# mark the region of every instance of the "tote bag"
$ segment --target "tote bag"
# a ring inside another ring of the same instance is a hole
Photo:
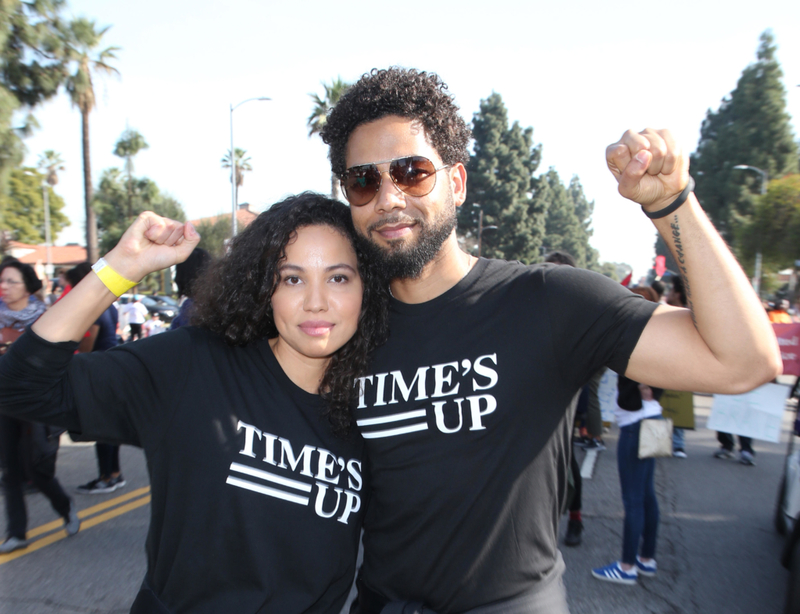
[[[640,426],[638,455],[639,459],[661,457],[672,457],[672,440],[673,424],[671,419],[654,418],[641,419]]]

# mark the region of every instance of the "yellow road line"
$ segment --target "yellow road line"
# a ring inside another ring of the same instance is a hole
[[[81,532],[126,513],[150,503],[151,499],[150,494],[118,507],[113,506],[149,492],[150,488],[146,487],[78,512],[78,516],[82,519],[91,516],[88,520],[83,520],[81,524]],[[68,537],[63,527],[63,520],[58,520],[39,527],[27,533],[28,538],[39,535],[60,527],[62,529],[42,538],[29,543],[28,547],[5,555],[0,555],[0,565],[4,564],[57,542]],[[91,515],[110,507],[115,508],[105,513],[92,516]]]
[[[149,493],[151,487],[147,486],[130,492],[126,494],[106,501],[92,507],[81,510],[78,513],[79,518],[83,519],[94,514],[127,501],[145,494]],[[27,538],[29,540],[57,529],[63,527],[63,519],[59,519],[37,527],[27,532]]]

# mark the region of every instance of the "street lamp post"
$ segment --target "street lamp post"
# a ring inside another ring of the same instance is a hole
[[[760,285],[762,266],[762,255],[760,242],[759,238],[758,250],[757,248],[756,256],[754,276],[752,283],[754,289],[757,295],[760,297]],[[763,197],[767,192],[768,174],[765,170],[749,165],[737,165],[732,168],[739,170],[750,170],[759,173],[761,177],[761,188],[760,193]]]
[[[46,254],[46,261],[45,274],[48,281],[53,276],[53,272],[51,250],[51,237],[50,216],[48,187],[46,183],[42,183],[42,187],[43,191],[44,211],[45,238]]]
[[[235,105],[230,104],[230,155],[231,177],[232,201],[232,238],[236,236],[237,232],[237,208],[236,172],[236,165],[234,149],[233,128],[233,113],[235,109],[248,102],[255,101],[271,101],[270,97],[255,97],[243,101]]]
[[[485,232],[491,232],[495,231],[499,228],[494,225],[483,227],[483,212],[481,207],[477,204],[473,204],[472,207],[478,208],[479,212],[478,233],[478,244],[477,257],[480,258],[482,249],[482,237]]]

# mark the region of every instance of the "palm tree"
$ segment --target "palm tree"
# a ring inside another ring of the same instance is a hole
[[[52,150],[45,150],[39,157],[37,167],[45,176],[45,181],[53,188],[58,182],[58,172],[65,170],[64,162],[60,154]]]
[[[238,148],[234,148],[235,178],[236,183],[235,194],[235,199],[238,207],[238,190],[243,184],[243,172],[252,172],[252,167],[250,164],[251,157],[246,156],[246,150]],[[231,162],[230,149],[221,160],[222,168],[227,169],[231,169]]]
[[[89,261],[95,261],[99,257],[96,215],[92,207],[92,189],[89,135],[89,115],[95,106],[95,94],[93,86],[93,77],[94,73],[119,74],[116,68],[109,65],[108,61],[116,58],[114,53],[119,47],[108,47],[100,51],[95,51],[110,26],[98,30],[95,21],[84,18],[77,18],[70,23],[65,35],[66,58],[74,70],[68,77],[66,86],[72,102],[81,112],[84,185],[86,224],[86,239]]]
[[[133,158],[142,150],[150,147],[142,135],[137,130],[127,128],[123,133],[115,145],[114,155],[124,159],[127,176],[128,206],[128,216],[129,222],[133,215],[132,203],[133,191],[132,177],[133,169]]]
[[[309,130],[309,138],[316,134],[319,134],[327,121],[327,116],[330,111],[349,88],[350,84],[343,81],[340,76],[338,77],[329,84],[322,83],[325,91],[324,98],[315,93],[308,94],[314,103],[314,107],[307,123]],[[340,200],[340,187],[338,178],[335,174],[331,174],[331,198],[335,200]]]

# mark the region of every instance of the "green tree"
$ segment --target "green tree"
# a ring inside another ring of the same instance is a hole
[[[604,275],[615,281],[621,281],[618,275],[619,265],[616,263],[604,262],[599,266],[598,271]]]
[[[792,174],[770,182],[766,194],[758,199],[754,212],[750,219],[737,229],[737,254],[742,262],[749,264],[753,262],[756,251],[761,250],[765,268],[769,270],[778,270],[788,267],[793,267],[795,260],[800,259],[800,174]]]
[[[469,187],[466,201],[459,211],[459,229],[466,240],[476,241],[478,228],[478,211],[483,210],[483,226],[497,225],[498,231],[483,236],[482,255],[496,258],[515,259],[527,263],[539,260],[543,237],[546,211],[541,203],[531,202],[533,176],[541,157],[541,145],[533,145],[533,128],[522,129],[517,121],[509,128],[507,111],[500,95],[493,93],[480,103],[480,110],[473,117],[474,149],[468,164]]]
[[[576,213],[575,204],[567,188],[563,185],[557,172],[552,167],[536,181],[538,185],[533,200],[543,200],[546,204],[546,233],[544,241],[545,251],[562,250],[571,254],[574,258],[578,267],[584,268],[586,263],[586,251],[587,243],[584,229]]]
[[[236,182],[235,193],[235,199],[238,207],[239,201],[238,194],[239,188],[243,185],[244,177],[244,172],[252,172],[252,167],[250,163],[251,158],[246,155],[246,150],[235,148],[234,162],[235,166],[234,174]],[[222,159],[221,164],[223,169],[231,169],[231,155],[229,149]]]
[[[220,216],[215,223],[202,222],[197,226],[197,230],[201,237],[198,247],[206,250],[215,258],[222,257],[226,251],[227,242],[231,236],[231,221],[229,216]]]
[[[58,172],[65,169],[64,162],[59,153],[52,150],[45,150],[40,156],[37,166],[40,171],[44,173],[46,182],[53,188],[58,182]]]
[[[575,214],[581,227],[580,235],[584,253],[584,259],[583,266],[588,269],[598,271],[602,271],[598,260],[598,251],[592,247],[589,242],[593,235],[592,222],[592,217],[595,205],[594,201],[589,201],[586,197],[581,182],[576,174],[571,180],[568,188],[568,192],[573,202]]]
[[[766,31],[761,35],[756,62],[744,69],[735,89],[722,102],[717,111],[709,110],[701,128],[701,135],[696,152],[691,157],[691,167],[697,183],[695,194],[724,238],[731,243],[735,240],[735,227],[752,212],[760,186],[761,178],[759,174],[733,169],[738,165],[749,165],[765,170],[771,179],[798,171],[798,151],[791,128],[789,115],[786,110],[786,93],[782,80],[782,70],[776,58],[776,49],[772,32]]]
[[[322,97],[315,93],[309,94],[314,104],[312,112],[307,121],[307,126],[309,130],[309,138],[316,134],[320,133],[327,121],[328,112],[337,104],[340,99],[349,88],[351,84],[343,81],[340,76],[330,82],[330,84],[322,83],[325,93]],[[331,176],[331,198],[335,200],[341,200],[341,190],[338,177],[333,173]]]
[[[556,170],[552,167],[536,180],[533,201],[546,212],[543,252],[562,250],[571,254],[575,259],[577,267],[600,271],[600,266],[597,260],[597,251],[591,247],[589,240],[593,233],[591,226],[591,218],[594,208],[594,202],[587,200],[578,176],[573,176],[568,187],[563,185]]]
[[[128,203],[128,215],[129,219],[133,218],[132,210],[133,188],[133,169],[134,171],[133,159],[141,150],[149,148],[149,146],[142,135],[138,131],[131,129],[126,129],[121,136],[115,145],[114,155],[124,159],[125,161],[125,171],[127,175]]]
[[[150,210],[162,216],[185,222],[186,216],[180,203],[172,197],[161,193],[157,185],[148,178],[134,178],[130,183],[120,169],[111,168],[103,171],[94,198],[93,206],[97,213],[99,237],[99,246],[102,253],[107,253],[115,246],[130,223],[129,211],[134,217],[146,210]],[[132,198],[129,205],[128,184],[131,186]]]
[[[95,21],[80,17],[71,21],[65,32],[65,55],[71,68],[67,83],[67,90],[74,106],[78,108],[81,114],[85,212],[86,218],[86,242],[89,260],[94,261],[99,257],[98,242],[98,226],[95,212],[92,206],[93,193],[90,158],[89,115],[95,107],[94,75],[99,74],[111,75],[118,74],[118,70],[109,64],[110,60],[116,59],[115,53],[120,48],[112,46],[99,50],[103,37],[110,26],[98,30]]]
[[[62,229],[71,223],[63,212],[64,202],[46,182],[46,176],[33,168],[16,168],[10,172],[9,189],[5,210],[5,224],[15,240],[31,244],[41,244],[45,243],[44,228],[44,206],[43,189],[47,189],[50,212],[50,222],[51,236],[55,239]]]
[[[16,111],[21,107],[31,109],[45,100],[55,95],[65,76],[65,68],[62,56],[62,38],[63,24],[59,14],[65,5],[64,0],[38,0],[31,2],[22,2],[18,0],[0,0],[0,238],[6,225],[3,220],[3,211],[6,201],[9,173],[21,164],[24,152],[21,137],[26,131],[12,127]],[[30,113],[25,123],[27,128],[33,126],[34,122]]]

